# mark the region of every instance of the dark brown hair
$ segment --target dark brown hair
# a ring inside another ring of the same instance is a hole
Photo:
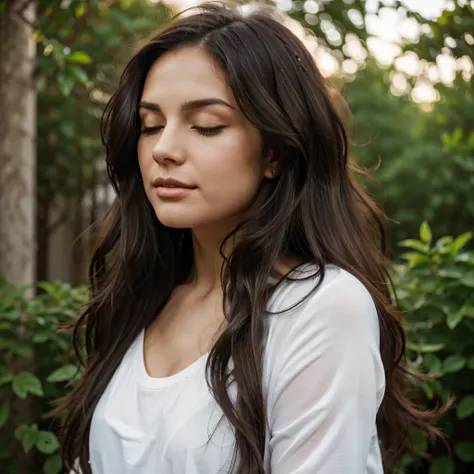
[[[386,378],[386,392],[376,420],[386,472],[391,472],[404,448],[410,427],[416,426],[432,434],[437,432],[430,424],[438,413],[418,410],[405,395],[411,381],[404,359],[405,343],[400,314],[390,301],[390,267],[386,252],[386,217],[356,182],[354,168],[348,159],[348,139],[324,79],[304,45],[267,9],[254,10],[245,17],[237,8],[212,3],[200,7],[193,15],[180,16],[164,28],[136,53],[125,68],[118,87],[105,111],[102,129],[109,177],[118,196],[107,217],[101,242],[93,256],[90,268],[91,297],[86,310],[75,325],[74,334],[75,348],[79,355],[81,338],[85,337],[86,354],[83,377],[60,406],[68,411],[63,436],[63,457],[68,470],[78,457],[83,474],[90,474],[88,441],[91,421],[96,405],[129,347],[143,329],[148,327],[164,306],[176,285],[184,281],[192,270],[193,254],[189,229],[169,229],[158,221],[144,191],[137,158],[139,123],[137,108],[148,71],[155,61],[166,52],[188,46],[201,46],[224,69],[238,104],[245,116],[261,133],[265,148],[272,151],[281,164],[280,176],[261,188],[249,216],[239,226],[239,239],[223,268],[222,279],[225,301],[226,328],[211,351],[208,363],[210,387],[225,416],[235,428],[236,444],[234,464],[239,474],[262,474],[265,439],[265,401],[262,388],[262,357],[266,336],[266,305],[271,292],[265,284],[274,271],[274,263],[280,258],[315,263],[322,282],[327,264],[334,264],[355,275],[369,290],[377,307],[380,324],[380,347]],[[227,388],[230,376],[238,386],[237,402],[231,403]],[[235,367],[229,375],[227,368],[231,357]]]

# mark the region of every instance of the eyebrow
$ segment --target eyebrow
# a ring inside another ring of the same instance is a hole
[[[230,108],[235,111],[235,109],[232,105],[222,99],[216,98],[211,97],[211,98],[198,99],[190,101],[185,102],[180,108],[184,111],[188,111],[202,108],[214,105],[222,105]],[[141,101],[138,106],[139,110],[141,108],[149,110],[160,113],[161,109],[159,105],[155,103],[146,101]]]

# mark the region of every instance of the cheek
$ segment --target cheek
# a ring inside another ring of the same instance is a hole
[[[261,167],[259,165],[259,156],[240,149],[227,149],[216,159],[206,160],[204,169],[199,170],[198,176],[205,179],[202,184],[202,190],[207,201],[217,208],[227,208],[231,211],[237,211],[248,205],[254,197],[260,184],[262,177]]]
[[[263,177],[263,172],[261,150],[261,142],[257,132],[240,129],[235,129],[231,133],[223,135],[221,140],[214,142],[200,157],[198,161],[204,169],[198,171],[198,176],[206,177],[206,186],[209,198],[216,207],[229,206],[240,208],[247,206],[255,196]]]

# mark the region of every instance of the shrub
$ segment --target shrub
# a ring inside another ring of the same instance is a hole
[[[58,474],[61,469],[61,459],[58,453],[58,441],[56,435],[58,428],[58,420],[45,419],[42,415],[52,409],[51,401],[65,395],[68,389],[66,382],[73,382],[78,376],[74,358],[71,351],[71,334],[57,331],[58,324],[68,322],[78,314],[87,296],[86,288],[73,288],[69,285],[61,283],[43,283],[38,286],[45,292],[33,298],[28,297],[28,290],[19,289],[1,280],[0,285],[0,351],[2,355],[0,362],[0,458],[1,472],[7,474],[41,473],[48,474]]]
[[[465,233],[456,238],[444,237],[433,243],[431,231],[427,223],[422,223],[419,240],[404,240],[401,245],[410,250],[402,256],[404,263],[398,266],[395,281],[398,288],[397,292],[401,306],[406,312],[407,354],[410,366],[414,370],[432,375],[435,380],[418,384],[421,390],[421,400],[425,406],[430,408],[454,396],[455,402],[441,422],[441,428],[445,432],[452,452],[450,456],[442,443],[430,445],[429,441],[419,433],[415,434],[418,449],[429,452],[433,457],[431,463],[406,455],[405,460],[409,472],[427,472],[431,474],[461,474],[474,472],[474,433],[472,429],[474,417],[474,252],[463,249],[471,237],[472,233]]]

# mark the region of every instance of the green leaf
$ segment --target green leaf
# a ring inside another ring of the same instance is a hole
[[[448,373],[453,373],[457,372],[461,370],[465,367],[466,363],[466,359],[456,355],[453,355],[448,357],[443,361],[442,368],[443,372]]]
[[[428,449],[428,439],[425,433],[418,429],[414,429],[413,433],[414,447],[418,452],[423,453],[427,451]]]
[[[37,437],[37,432],[32,430],[31,430],[22,438],[21,442],[25,453],[28,453],[35,444]]]
[[[41,452],[47,454],[51,454],[57,450],[59,446],[59,443],[56,436],[51,432],[44,431],[40,431],[37,438],[36,445],[37,449]]]
[[[17,310],[17,308],[10,308],[6,311],[2,311],[0,314],[0,317],[9,321],[17,321],[20,317],[20,311]]]
[[[458,458],[462,461],[466,463],[470,463],[474,462],[474,443],[468,442],[457,442],[454,450]]]
[[[19,398],[25,399],[29,392],[38,396],[43,396],[42,386],[40,380],[36,376],[29,372],[22,372],[17,375],[13,378],[12,388]]]
[[[1,376],[0,377],[0,386],[11,382],[13,380],[14,376],[11,374],[6,374]]]
[[[463,132],[461,128],[460,127],[456,127],[452,135],[452,141],[451,143],[453,147],[457,146],[462,138],[463,134]]]
[[[463,308],[463,312],[464,316],[471,317],[469,318],[474,318],[474,306],[470,305],[465,305]]]
[[[435,459],[431,464],[430,468],[428,472],[430,474],[454,474],[454,462],[449,458],[444,456]]]
[[[435,377],[438,377],[442,375],[442,364],[439,358],[433,354],[431,353],[427,353],[423,358],[424,365],[428,370],[431,375]]]
[[[474,288],[474,274],[470,273],[462,278],[460,281],[461,284],[465,286],[470,288]]]
[[[400,246],[417,250],[423,253],[425,253],[429,250],[428,246],[424,243],[420,241],[413,239],[406,239],[408,240],[404,240],[399,243]]]
[[[463,398],[457,405],[456,410],[458,419],[462,419],[466,418],[470,416],[474,413],[474,395],[468,395]]]
[[[10,346],[12,353],[16,355],[16,356],[25,357],[29,357],[31,356],[33,351],[31,346],[28,345],[23,343],[17,343],[16,340],[12,340]]]
[[[81,2],[80,4],[76,6],[75,10],[75,14],[76,18],[80,18],[84,15],[85,11],[85,6],[84,2]]]
[[[70,76],[74,79],[76,83],[86,86],[88,82],[88,76],[86,72],[82,69],[78,67],[71,67],[67,69],[67,70]]]
[[[433,352],[437,352],[441,350],[445,347],[445,343],[433,344],[424,344],[422,343],[418,344],[409,342],[408,341],[406,345],[409,350],[411,350],[417,352],[422,352],[426,353]]]
[[[38,287],[42,289],[50,295],[53,299],[58,301],[61,300],[62,295],[61,288],[58,284],[57,282],[46,281],[42,281],[37,284]]]
[[[421,241],[428,245],[430,245],[432,239],[432,235],[431,230],[427,222],[425,221],[424,220],[420,227],[420,237]]]
[[[469,135],[468,142],[467,140],[467,145],[469,149],[474,149],[474,131],[472,131]]]
[[[2,427],[6,422],[8,418],[9,414],[10,407],[9,406],[7,403],[4,403],[0,404],[0,427]]]
[[[433,388],[427,383],[423,383],[421,386],[421,387],[424,392],[426,396],[429,400],[432,400],[434,395]]]
[[[76,51],[69,56],[68,60],[73,63],[80,64],[88,64],[92,62],[92,60],[90,56],[86,53],[82,51]]]
[[[69,76],[65,71],[60,71],[57,76],[58,84],[61,94],[66,97],[70,95],[73,88],[73,82]]]
[[[38,343],[43,343],[50,339],[54,338],[54,334],[51,330],[47,330],[41,331],[37,333],[33,336],[33,342]]]
[[[14,435],[17,440],[21,441],[22,438],[27,431],[31,428],[27,425],[24,424],[19,426],[15,429]]]
[[[451,142],[451,138],[448,132],[443,132],[440,137],[442,142],[446,147],[450,147]]]
[[[50,374],[47,378],[47,382],[57,382],[68,381],[73,378],[78,371],[77,367],[71,364],[70,364],[56,370]]]
[[[420,253],[414,252],[406,252],[401,255],[402,258],[407,261],[410,267],[414,267],[421,264],[425,264],[430,262],[430,260],[427,256]]]
[[[414,462],[415,458],[410,454],[407,453],[403,455],[402,460],[402,466],[405,467],[409,466],[410,465]],[[404,472],[402,471],[401,471],[401,474]]]
[[[45,463],[43,467],[43,473],[46,474],[59,474],[61,470],[62,466],[62,462],[61,458],[59,454],[50,457]]]
[[[453,241],[453,238],[449,236],[446,236],[441,238],[436,242],[435,249],[436,250],[444,254],[451,250],[452,245]]]
[[[29,426],[25,425],[21,425],[16,429],[14,434],[16,439],[21,442],[25,453],[28,453],[35,444],[37,440],[38,436],[38,431],[36,425]]]
[[[461,308],[461,309],[457,311],[453,311],[448,314],[446,321],[448,327],[452,330],[461,322],[464,315],[463,308]]]
[[[455,240],[452,245],[452,255],[456,255],[459,251],[459,250],[463,248],[472,237],[472,232],[466,232],[466,233],[459,235]]]
[[[470,358],[467,364],[467,366],[470,370],[474,370],[474,356]]]

